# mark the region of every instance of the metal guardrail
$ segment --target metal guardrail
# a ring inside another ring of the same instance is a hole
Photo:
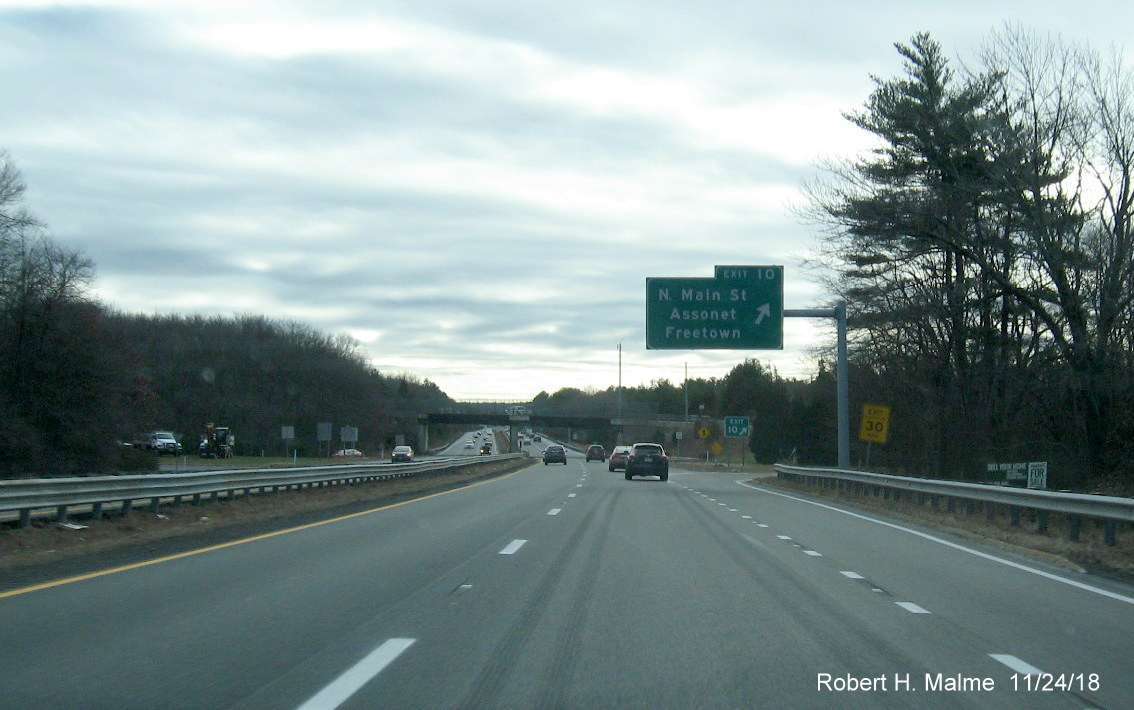
[[[36,511],[51,510],[50,516],[65,523],[72,508],[89,505],[92,516],[99,516],[106,504],[120,505],[122,514],[129,513],[135,501],[146,500],[156,510],[163,500],[172,499],[176,502],[189,498],[198,503],[205,495],[217,500],[222,494],[231,497],[243,492],[296,489],[384,480],[519,458],[521,453],[457,457],[439,460],[397,464],[387,463],[349,464],[311,467],[244,469],[221,471],[42,479],[20,479],[0,481],[0,513],[18,512],[18,526],[26,527]]]
[[[945,499],[951,512],[957,500],[983,504],[990,520],[996,516],[996,506],[1008,506],[1012,524],[1020,524],[1020,510],[1036,510],[1037,530],[1043,533],[1047,529],[1049,513],[1066,515],[1068,538],[1078,541],[1083,518],[1100,520],[1105,523],[1104,536],[1107,545],[1115,545],[1117,522],[1134,523],[1134,499],[1118,497],[1024,489],[993,485],[905,477],[833,468],[813,468],[775,464],[775,469],[779,477],[817,485],[823,485],[898,500],[903,491],[917,493],[919,504],[927,495],[936,507],[938,497]]]

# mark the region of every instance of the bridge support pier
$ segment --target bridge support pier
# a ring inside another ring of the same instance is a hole
[[[428,416],[418,416],[418,441],[419,452],[423,454],[428,453],[429,449],[429,434],[428,425],[429,421]]]
[[[509,434],[508,438],[509,444],[509,452],[514,453],[519,452],[519,434],[522,428],[526,426],[530,423],[530,416],[525,414],[514,414],[509,416]]]

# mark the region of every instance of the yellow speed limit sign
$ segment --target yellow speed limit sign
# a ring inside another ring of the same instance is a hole
[[[870,442],[883,444],[887,443],[891,410],[889,406],[864,405],[860,433],[860,440]]]

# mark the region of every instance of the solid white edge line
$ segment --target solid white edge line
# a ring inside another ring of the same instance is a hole
[[[735,481],[740,485],[762,493],[766,493],[813,505],[914,535],[1006,566],[1089,592],[1128,604],[1134,605],[1134,598],[1123,595],[1047,572],[1002,558],[899,525],[842,509],[779,492],[753,486],[741,481]]]
[[[1037,668],[1014,656],[1006,654],[987,654],[992,658],[1013,670],[1023,675],[1036,676],[1044,675],[1042,671]]]
[[[389,639],[323,689],[300,706],[296,710],[334,710],[353,695],[414,643],[416,639],[397,638]]]
[[[523,539],[515,539],[499,552],[500,555],[511,555],[518,551],[528,540]]]
[[[895,602],[895,604],[912,613],[917,614],[930,614],[931,612],[912,602]]]

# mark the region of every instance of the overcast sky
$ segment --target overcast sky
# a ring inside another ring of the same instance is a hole
[[[454,398],[526,398],[566,386],[603,389],[618,382],[618,344],[622,342],[622,381],[631,386],[658,378],[719,377],[747,357],[756,357],[791,377],[810,377],[821,323],[789,318],[783,351],[646,351],[645,278],[652,276],[712,276],[716,264],[783,264],[786,308],[814,308],[826,298],[799,260],[813,250],[817,230],[792,216],[803,181],[818,176],[821,158],[855,156],[870,144],[841,114],[862,108],[876,77],[897,77],[903,68],[893,45],[928,30],[951,58],[973,60],[980,44],[1007,22],[1102,51],[1123,46],[1134,24],[1134,4],[1125,2],[827,1],[798,2],[633,0],[421,0],[0,2],[0,63],[4,79],[0,144],[25,175],[28,205],[60,243],[80,249],[97,264],[96,295],[107,305],[128,312],[232,315],[254,313],[355,337],[380,371],[428,377]]]

